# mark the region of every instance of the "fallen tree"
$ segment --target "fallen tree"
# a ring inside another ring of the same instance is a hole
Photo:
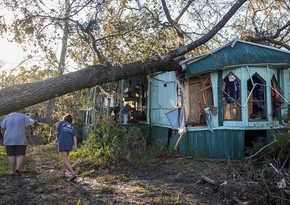
[[[38,103],[79,90],[110,82],[116,81],[140,74],[151,74],[158,71],[166,71],[179,70],[180,68],[177,58],[202,45],[208,41],[219,32],[238,10],[247,0],[237,0],[236,2],[216,25],[206,34],[197,40],[190,43],[188,45],[182,46],[160,57],[152,57],[145,61],[138,61],[120,66],[119,67],[99,65],[93,65],[78,71],[74,72],[54,78],[35,83],[23,84],[5,88],[0,91],[0,116],[16,110],[37,104]]]

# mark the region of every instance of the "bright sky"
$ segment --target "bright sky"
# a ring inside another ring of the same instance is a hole
[[[10,42],[3,38],[0,38],[0,60],[1,64],[4,63],[4,67],[0,69],[1,70],[5,69],[9,69],[13,68],[19,64],[24,58],[25,54],[23,50],[16,44]]]
[[[0,67],[0,71],[4,69],[11,69],[18,65],[24,58],[25,55],[23,50],[16,44],[7,40],[4,34],[4,37],[0,36],[0,65],[3,65],[3,67]],[[3,8],[1,4],[0,9],[1,13],[4,18],[6,23],[9,23],[14,17],[13,13],[8,12],[5,8],[5,5]]]

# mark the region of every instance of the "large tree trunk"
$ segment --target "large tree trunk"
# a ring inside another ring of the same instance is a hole
[[[26,107],[75,91],[87,88],[93,87],[93,86],[116,81],[141,74],[148,74],[157,71],[161,71],[177,69],[179,68],[179,64],[174,61],[167,62],[150,60],[146,62],[135,62],[131,64],[123,65],[123,67],[107,67],[100,65],[94,65],[81,70],[36,83],[32,83],[13,86],[0,90],[0,116],[22,108]]]

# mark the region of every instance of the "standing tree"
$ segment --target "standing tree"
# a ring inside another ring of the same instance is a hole
[[[65,13],[64,16],[66,19],[63,24],[62,28],[63,32],[61,43],[61,48],[60,59],[58,65],[58,71],[59,75],[63,75],[64,74],[66,58],[67,51],[67,47],[69,32],[69,21],[68,19],[70,15],[71,9],[71,5],[70,0],[65,0],[65,4],[64,9]],[[54,124],[53,123],[53,118],[51,117],[54,111],[55,105],[55,98],[49,99],[47,107],[45,118],[46,123],[47,123],[50,125]]]

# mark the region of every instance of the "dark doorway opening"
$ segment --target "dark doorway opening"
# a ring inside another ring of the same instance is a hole
[[[249,148],[258,147],[262,147],[266,145],[267,141],[267,131],[265,130],[246,130],[245,133],[245,149]]]

